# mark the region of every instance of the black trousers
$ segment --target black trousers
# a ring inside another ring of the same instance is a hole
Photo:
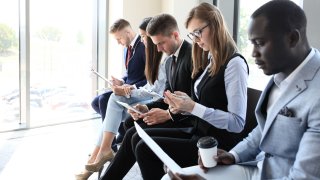
[[[101,115],[102,121],[105,119],[105,116],[107,108],[108,101],[110,97],[110,95],[114,92],[110,91],[108,91],[104,93],[95,97],[91,103],[92,108],[99,114]]]
[[[119,180],[123,179],[123,178],[132,167],[136,161],[136,157],[135,153],[136,149],[136,145],[140,140],[139,136],[136,134],[136,130],[134,126],[128,130],[127,131],[125,135],[119,150],[118,151],[108,167],[105,173],[100,179],[101,180],[105,180],[110,179],[115,180]],[[140,122],[140,126],[145,129],[164,128],[164,129],[173,128],[188,127],[182,123],[173,123],[172,121],[168,121],[164,123],[155,125],[149,126],[141,121],[138,122]],[[162,168],[162,163],[159,167],[161,166],[161,170]]]
[[[197,165],[198,155],[198,149],[196,145],[198,137],[192,134],[187,133],[180,128],[167,128],[163,129],[157,128],[152,129],[146,129],[146,131],[165,152],[178,164],[182,167]],[[132,139],[132,143],[135,148],[135,156],[140,168],[143,179],[146,180],[161,179],[165,173],[163,167],[163,163],[137,134],[135,134]]]

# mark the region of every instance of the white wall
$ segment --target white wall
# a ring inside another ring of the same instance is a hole
[[[319,21],[320,13],[319,15],[320,1],[318,0],[304,0],[303,4],[303,8],[305,11],[307,18],[307,34],[310,45],[315,48],[320,49],[320,26]]]
[[[116,19],[122,18],[127,19],[138,34],[138,28],[143,18],[156,15],[162,13],[167,13],[171,14],[176,18],[182,37],[187,40],[187,31],[184,25],[185,20],[190,9],[197,5],[199,2],[199,0],[133,0],[109,0],[109,13],[107,14],[109,20],[108,29]],[[112,75],[121,78],[125,70],[123,60],[123,56],[122,52],[123,48],[109,35],[108,40],[108,53],[107,57],[108,77]]]
[[[129,21],[133,29],[138,33],[138,27],[143,19],[143,18],[155,15],[161,13],[161,0],[130,0],[109,0],[109,13],[106,15],[109,16],[109,23],[107,27],[109,29],[113,22],[120,18],[123,18]],[[108,60],[107,58],[108,64],[108,78],[112,75],[121,78],[125,71],[123,56],[123,47],[117,43],[113,37],[109,34],[108,41]]]
[[[226,0],[228,1],[223,0],[219,0],[218,3],[218,7],[219,9],[222,13],[225,20],[227,24],[228,29],[231,35],[233,34],[233,25],[234,9],[234,1]]]
[[[188,33],[185,27],[185,21],[190,10],[198,4],[199,4],[199,0],[164,0],[163,2],[162,11],[163,13],[167,13],[171,14],[176,18],[180,32],[181,36],[185,39],[189,41],[189,39],[187,36]]]

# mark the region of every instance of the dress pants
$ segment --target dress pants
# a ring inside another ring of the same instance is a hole
[[[215,167],[209,169],[207,173],[204,173],[202,169],[197,165],[198,166],[192,166],[184,168],[183,167],[183,171],[187,173],[184,174],[197,174],[204,178],[204,179],[211,180],[211,179],[216,180],[221,180],[219,179],[226,180],[232,180],[236,179],[243,180],[257,180],[261,179],[261,172],[259,168],[255,166],[235,165],[218,165]],[[161,180],[169,180],[171,179],[168,174],[164,175]]]
[[[135,153],[135,149],[136,147],[132,145],[138,143],[132,141],[136,141],[132,138],[136,134],[136,130],[134,126],[128,130],[127,131],[124,137],[122,144],[119,149],[114,158],[109,165],[105,173],[100,179],[101,180],[105,180],[110,179],[119,180],[123,179],[123,178],[132,167],[136,161]],[[181,127],[182,123],[175,123],[171,121],[168,121],[164,123],[150,126],[140,121],[140,126],[145,129],[156,128],[176,128]],[[163,172],[162,175],[164,174]]]
[[[146,131],[159,146],[178,164],[182,167],[190,166],[198,164],[198,149],[196,145],[198,138],[192,134],[184,132],[182,128],[168,128],[164,129],[156,128],[146,129]],[[133,147],[135,147],[135,156],[140,168],[143,179],[146,180],[161,179],[165,173],[163,167],[163,163],[153,152],[147,145],[136,133],[132,139]]]
[[[106,113],[108,101],[110,97],[113,92],[112,91],[108,91],[95,97],[91,104],[92,108],[99,114],[101,115],[102,121],[104,121]],[[115,138],[112,143],[112,148],[114,152],[117,152],[116,138]],[[118,131],[120,135],[121,134],[125,134],[124,128],[123,127],[123,123],[121,123]]]

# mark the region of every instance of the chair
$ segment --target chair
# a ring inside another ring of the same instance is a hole
[[[247,93],[247,108],[246,119],[246,123],[243,130],[240,134],[241,138],[242,139],[248,136],[248,135],[257,125],[257,121],[255,115],[255,109],[258,101],[261,94],[261,91],[256,89],[248,88]]]

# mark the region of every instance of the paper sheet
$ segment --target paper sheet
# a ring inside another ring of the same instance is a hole
[[[162,149],[147,133],[135,122],[134,122],[137,132],[139,135],[145,142],[149,147],[170,170],[175,173],[184,173],[183,169],[172,159],[165,153]]]

